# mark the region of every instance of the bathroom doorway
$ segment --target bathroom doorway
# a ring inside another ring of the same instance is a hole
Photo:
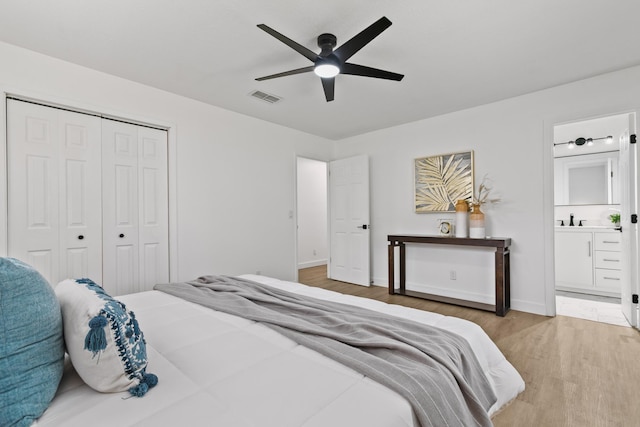
[[[629,206],[625,206],[625,189],[622,175],[628,174],[620,160],[621,141],[635,122],[635,115],[627,113],[555,125],[553,129],[554,157],[554,228],[556,303],[556,314],[625,326],[630,326],[622,312],[624,282],[629,280],[629,247],[628,239],[623,238],[620,222],[621,215],[629,210]]]

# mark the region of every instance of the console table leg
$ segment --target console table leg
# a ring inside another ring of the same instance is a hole
[[[504,317],[509,308],[510,291],[509,286],[510,286],[508,273],[509,265],[509,251],[498,247],[495,254],[495,277],[496,283],[495,287],[496,291],[496,315]]]
[[[399,283],[400,293],[404,295],[405,294],[406,282],[406,248],[404,243],[399,243]]]
[[[394,285],[395,279],[394,265],[395,263],[394,259],[395,245],[391,241],[388,247],[388,293],[392,296],[395,292]]]

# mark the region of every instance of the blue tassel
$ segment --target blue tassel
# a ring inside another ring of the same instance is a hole
[[[149,388],[149,387],[146,383],[142,382],[139,385],[129,388],[129,392],[132,396],[136,397],[140,397],[144,396],[147,392]]]
[[[129,393],[134,397],[143,397],[148,391],[150,389],[156,386],[158,382],[158,377],[153,374],[149,374],[145,373],[137,386],[132,387],[128,389]]]
[[[108,322],[104,316],[98,315],[91,319],[89,322],[90,331],[86,334],[85,340],[84,349],[92,352],[94,356],[99,352],[106,349],[107,344],[105,331],[104,329]]]
[[[143,376],[143,380],[142,381],[147,384],[150,388],[152,388],[156,386],[158,382],[158,378],[156,375],[152,374],[145,373]]]

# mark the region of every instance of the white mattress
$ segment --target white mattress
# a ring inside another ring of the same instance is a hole
[[[159,384],[142,398],[126,398],[128,393],[103,394],[94,391],[84,384],[69,363],[56,396],[47,410],[34,426],[85,426],[89,425],[144,426],[215,425],[229,427],[335,427],[346,426],[390,427],[417,426],[410,405],[399,395],[360,374],[290,340],[260,324],[199,306],[158,291],[151,291],[119,297],[136,315],[147,342],[149,363],[148,371],[158,376]],[[433,325],[458,333],[470,342],[498,397],[498,401],[490,410],[491,415],[524,389],[524,382],[518,373],[479,326],[465,320],[347,295],[263,276],[245,275],[241,277],[300,294],[359,306]]]

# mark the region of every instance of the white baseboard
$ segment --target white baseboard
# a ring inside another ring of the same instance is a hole
[[[442,292],[436,287],[424,285],[407,283],[407,285],[413,289],[420,292],[431,293],[437,295],[448,296],[461,299],[467,299],[489,304],[494,304],[495,302],[492,297],[474,294],[460,293]],[[511,309],[513,310],[531,313],[546,316],[546,305],[533,302],[511,298]],[[388,278],[374,278],[372,283],[373,285],[388,288]]]
[[[298,264],[298,269],[308,268],[313,267],[324,265],[325,265],[329,262],[325,259],[321,260],[318,260],[299,263]]]

